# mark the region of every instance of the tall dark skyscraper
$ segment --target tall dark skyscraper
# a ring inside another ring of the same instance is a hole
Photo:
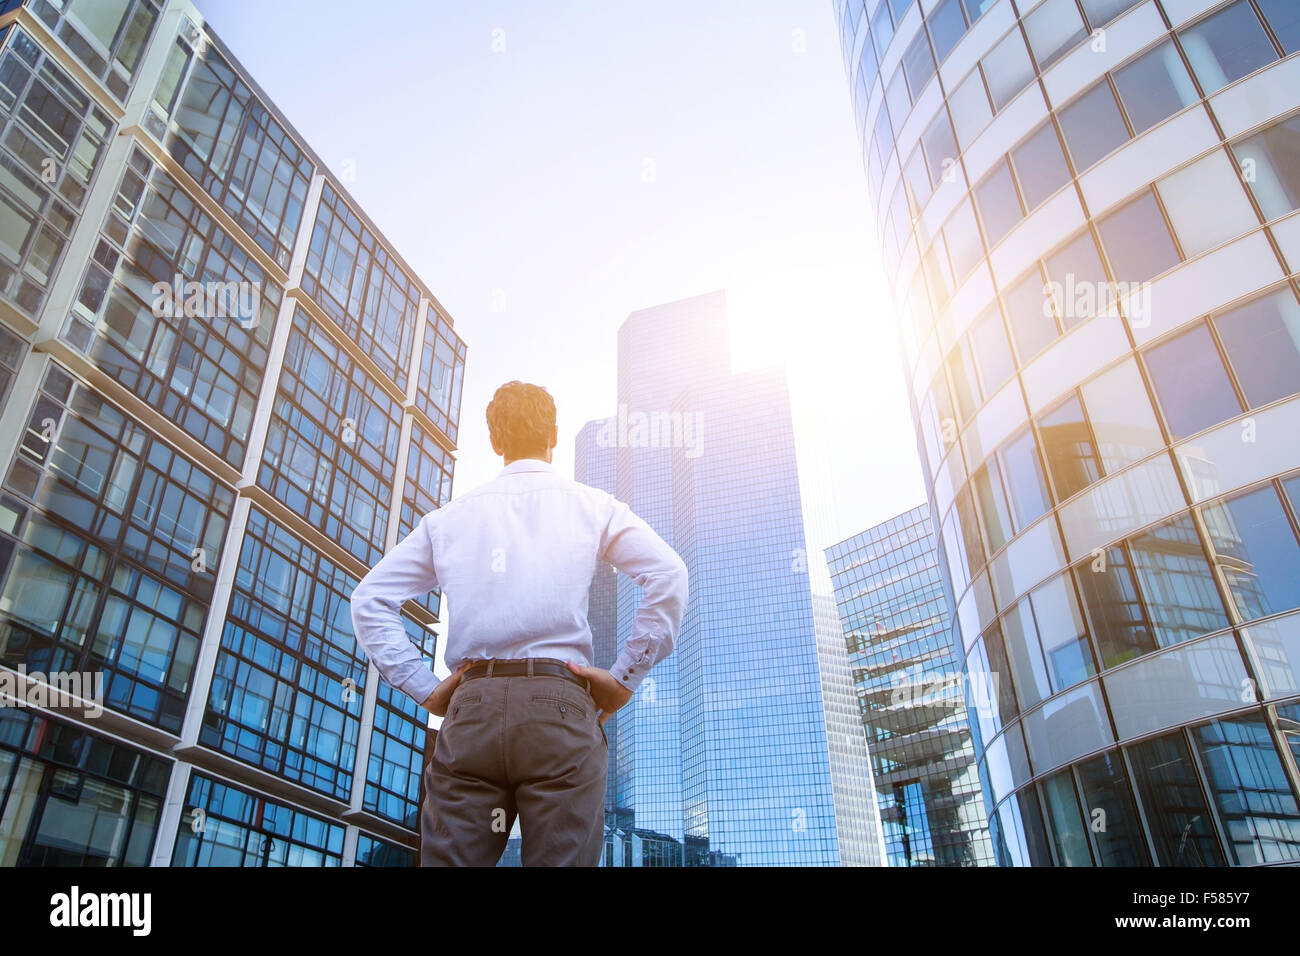
[[[348,597],[366,568],[450,495],[466,347],[438,301],[185,0],[11,0],[0,7],[0,678],[0,865],[413,865],[418,787],[428,714],[380,680],[352,637]],[[439,596],[405,607],[405,628],[433,661]]]
[[[961,663],[950,643],[951,605],[941,579],[927,506],[920,506],[826,549],[850,656],[862,721],[869,744],[889,866],[961,866],[994,865],[970,729]]]
[[[1006,865],[1256,865],[1300,861],[1300,539],[1300,160],[1300,16],[1291,0],[834,0],[886,278],[892,286],[930,513],[954,603],[951,643],[970,681],[997,686],[995,707],[974,710],[971,729],[996,859]]]
[[[743,865],[880,863],[868,808],[837,821],[788,395],[784,374],[776,368],[731,375],[724,296],[715,293],[631,314],[619,333],[619,409],[613,418],[587,424],[578,442],[578,480],[608,482],[608,448],[615,449],[615,491],[679,551],[691,572],[691,598],[674,654],[660,664],[621,712],[613,752],[614,816],[620,829],[634,834],[642,865]],[[616,632],[620,647],[628,636],[638,597],[633,583],[618,577]],[[623,866],[627,838],[612,833],[606,859]],[[863,752],[855,776],[864,781],[869,773]],[[593,610],[593,631],[602,630],[601,613]],[[835,760],[852,760],[850,753],[837,748]],[[602,579],[593,583],[593,609]]]

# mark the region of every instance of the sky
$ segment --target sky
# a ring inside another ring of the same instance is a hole
[[[788,372],[811,553],[923,502],[924,494],[888,288],[883,276],[831,0],[458,0],[388,0],[363,4],[310,0],[195,0],[209,24],[445,307],[468,348],[453,496],[494,477],[503,465],[489,445],[483,412],[497,386],[513,378],[545,385],[557,400],[560,435],[554,464],[571,476],[575,435],[584,422],[616,412],[617,328],[632,311],[720,289],[727,293],[734,372],[783,363]]]

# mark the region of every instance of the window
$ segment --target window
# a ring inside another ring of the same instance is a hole
[[[1192,68],[1207,96],[1277,59],[1277,53],[1248,0],[1239,1],[1179,32],[1183,47]]]
[[[1202,511],[1216,561],[1222,570],[1243,620],[1251,620],[1300,606],[1300,548],[1274,488],[1268,485],[1249,492],[1232,496],[1204,506]]]
[[[1103,669],[1111,668],[1155,650],[1157,645],[1145,614],[1143,602],[1128,554],[1123,545],[1116,545],[1076,565],[1073,571],[1078,590],[1097,648]]]
[[[880,104],[873,132],[873,142],[876,148],[878,161],[882,169],[888,165],[888,161],[893,149],[893,132],[887,103],[883,100]]]
[[[946,110],[942,107],[921,136],[921,142],[926,158],[931,180],[937,186],[939,182],[953,179],[957,171],[955,166],[958,150]]]
[[[994,5],[997,0],[962,0],[969,22],[973,24],[984,12]]]
[[[1005,160],[1000,160],[994,168],[974,189],[974,196],[989,246],[994,247],[1022,218],[1021,206],[1009,168]]]
[[[949,110],[951,114],[957,139],[963,149],[969,146],[991,119],[992,113],[983,80],[978,69],[972,71],[949,96]]]
[[[928,200],[931,194],[931,186],[922,151],[918,144],[913,150],[902,170],[904,180],[911,191],[915,202],[918,207],[923,206]]]
[[[1282,47],[1284,56],[1300,50],[1300,8],[1291,0],[1257,0],[1260,9],[1278,41]]]
[[[901,21],[912,1],[913,0],[887,0],[890,4],[894,22],[896,24]]]
[[[1200,537],[1190,516],[1184,514],[1129,540],[1129,547],[1158,645],[1166,647],[1227,627],[1229,622],[1211,569],[1203,550]]]
[[[1016,369],[1000,314],[996,303],[972,324],[969,335],[977,364],[985,398],[991,397]]]
[[[1061,574],[1033,590],[1028,597],[1033,610],[1053,691],[1058,693],[1085,680],[1096,673],[1091,651],[1088,646],[1087,631],[1077,603],[1072,582],[1069,574]]]
[[[991,554],[1003,547],[1012,535],[1011,522],[1002,490],[997,464],[995,458],[991,458],[973,475],[974,492],[984,526],[985,538]]]
[[[871,33],[876,49],[878,57],[883,58],[886,49],[893,34],[893,24],[890,18],[890,13],[887,0],[881,0],[876,13],[871,22]]]
[[[1031,212],[1068,181],[1070,174],[1053,123],[1049,120],[1011,152],[1011,157],[1027,208]]]
[[[1241,866],[1300,860],[1300,808],[1281,762],[1266,720],[1262,714],[1252,713],[1243,716],[1220,720],[1192,729],[1191,735],[1200,755],[1210,793],[1216,804],[1234,863]]]
[[[1006,481],[1008,495],[1017,531],[1022,530],[1047,512],[1050,504],[1032,430],[1026,427],[1019,435],[1011,439],[1002,449],[999,456]]]
[[[968,199],[964,199],[943,226],[943,235],[950,254],[955,280],[960,284],[984,257],[984,249],[971,205]]]
[[[1034,78],[1035,72],[1019,30],[1013,28],[981,61],[981,67],[987,82],[994,112],[999,111],[1008,103]]]
[[[1052,693],[1040,648],[1039,633],[1035,624],[1027,597],[1015,605],[1002,617],[1002,627],[1005,638],[1007,656],[1012,670],[1015,688],[1022,712],[1030,709]]]
[[[896,68],[886,88],[885,95],[885,101],[888,105],[891,118],[898,123],[900,130],[910,111],[911,105],[901,65]]]
[[[902,64],[913,103],[917,99],[922,89],[935,72],[935,63],[924,31],[920,31],[903,55]]]
[[[1172,42],[1167,40],[1115,72],[1113,78],[1121,102],[1133,127],[1134,134],[1138,135],[1170,116],[1197,101],[1198,95],[1178,53]]]
[[[1077,395],[1072,394],[1069,398],[1040,418],[1038,422],[1049,470],[1058,501],[1063,501],[1100,478],[1102,474],[1098,453]]]
[[[928,19],[927,23],[934,50],[934,54],[938,61],[943,61],[966,32],[967,26],[959,0],[943,0],[934,10]]]
[[[1130,136],[1109,84],[1104,78],[1060,111],[1058,116],[1066,143],[1076,169],[1081,172],[1128,140]]]
[[[1300,208],[1300,114],[1296,114],[1260,132],[1237,142],[1233,147],[1244,177],[1260,206],[1266,220],[1278,218]]]
[[[1103,248],[1108,256],[1116,281],[1131,284],[1147,282],[1180,262],[1178,253],[1155,198],[1150,190],[1144,190],[1139,196],[1101,218],[1097,225]]]
[[[1216,150],[1204,158],[1160,180],[1157,187],[1170,221],[1186,256],[1191,257],[1257,226],[1259,222],[1240,187],[1240,173],[1222,150]]]
[[[1242,409],[1207,327],[1202,323],[1144,352],[1144,356],[1152,382],[1166,421],[1175,440],[1181,439],[1240,414]]]
[[[1003,296],[1009,323],[1023,364],[1057,338],[1057,329],[1051,313],[1051,303],[1044,291],[1044,281],[1036,266],[1008,289]]]
[[[1077,770],[1082,791],[1091,823],[1099,809],[1106,826],[1092,830],[1101,866],[1149,866],[1150,858],[1140,828],[1131,790],[1119,751],[1110,751],[1078,765]]]
[[[1115,19],[1121,14],[1137,4],[1141,0],[1080,0],[1090,25],[1094,30],[1106,25]]]
[[[1130,357],[1083,384],[1080,390],[1104,474],[1111,474],[1166,447],[1136,361]]]
[[[1059,866],[1093,866],[1087,827],[1082,816],[1071,770],[1067,768],[1041,782],[1045,814]]]
[[[1040,70],[1045,70],[1088,34],[1074,0],[1046,0],[1023,19],[1025,31]]]
[[[1137,789],[1156,850],[1157,862],[1163,866],[1222,866],[1226,865],[1192,759],[1181,730],[1133,746],[1128,750],[1134,767]]]
[[[1109,282],[1091,233],[1086,227],[1044,260],[1056,311],[1065,329],[1069,329],[1083,320],[1105,312],[1111,307],[1112,299]]]
[[[1248,406],[1255,408],[1300,391],[1300,305],[1289,287],[1284,287],[1213,318],[1213,323],[1223,343],[1231,364],[1246,395]]]
[[[970,421],[979,403],[976,388],[976,377],[972,358],[970,354],[967,339],[963,336],[948,358],[949,375],[959,414],[962,423]]]

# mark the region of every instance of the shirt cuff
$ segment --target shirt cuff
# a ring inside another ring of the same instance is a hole
[[[423,706],[424,702],[442,681],[430,669],[422,668],[399,687],[399,689],[413,699],[419,706]]]
[[[648,650],[639,656],[631,653],[626,647],[609,671],[618,681],[634,693],[653,667]]]

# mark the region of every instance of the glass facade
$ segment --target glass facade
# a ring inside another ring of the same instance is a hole
[[[944,591],[928,508],[923,505],[826,549],[844,638],[848,648],[861,720],[868,738],[889,866],[991,866],[993,857],[963,685],[961,663],[949,643],[950,600]]]
[[[1295,494],[1300,457],[1290,436],[1300,414],[1300,228],[1294,167],[1296,19],[1290,4],[1244,0],[989,0],[948,4],[836,0],[845,57],[887,275],[894,289],[900,339],[943,576],[953,597],[949,645],[962,662],[969,696],[977,673],[998,678],[989,706],[969,710],[995,860],[1004,865],[1259,865],[1293,861],[1300,775],[1291,733],[1299,688],[1291,677],[1300,554]],[[937,65],[922,97],[890,97],[892,78],[875,65],[915,59],[914,45],[928,43]],[[915,149],[926,155],[926,176],[908,175]],[[973,237],[961,211],[978,213]]]
[[[838,797],[859,800],[862,812],[837,815],[787,389],[777,369],[731,376],[724,296],[714,293],[636,312],[620,328],[618,415],[585,425],[577,442],[576,478],[610,491],[627,503],[678,551],[690,570],[692,592],[674,653],[658,665],[606,730],[611,742],[612,803],[607,806],[606,866],[838,865],[843,859],[861,863],[873,838],[866,788]],[[601,568],[592,584],[588,609],[598,656],[616,657],[630,633],[639,595],[632,580]]]
[[[0,6],[0,546],[0,667],[29,697],[24,706],[0,708],[0,863],[7,865],[411,866],[416,862],[419,782],[429,715],[382,682],[352,637],[348,597],[366,568],[450,496],[465,350],[451,319],[185,0],[31,0]],[[441,596],[435,593],[404,608],[404,626],[433,666]]]

